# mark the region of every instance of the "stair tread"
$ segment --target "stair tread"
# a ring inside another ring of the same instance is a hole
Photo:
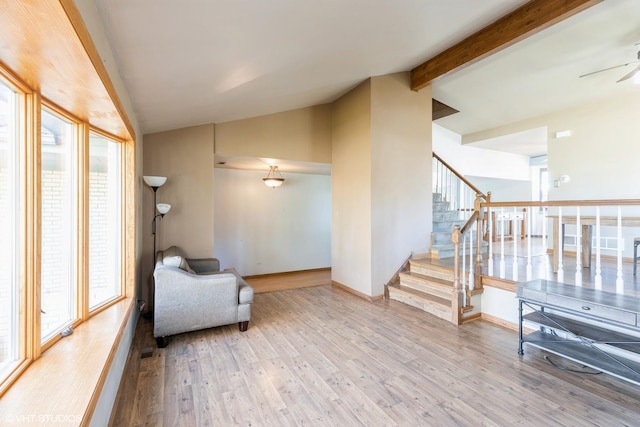
[[[451,267],[443,266],[431,263],[428,258],[426,259],[412,259],[410,260],[410,264],[417,264],[426,268],[437,270],[447,273],[453,273],[453,269]]]
[[[453,246],[453,243],[439,243],[432,245],[432,247],[436,247]],[[488,242],[487,242],[483,240],[481,242],[481,246],[484,247],[488,246]],[[468,247],[469,245],[468,241],[465,245],[466,246]],[[476,244],[476,243],[474,240],[474,248]]]
[[[451,308],[451,301],[446,299],[442,298],[429,294],[398,284],[394,284],[389,286],[389,288],[393,288],[400,291],[422,299],[427,300],[431,303],[436,304],[449,309]]]

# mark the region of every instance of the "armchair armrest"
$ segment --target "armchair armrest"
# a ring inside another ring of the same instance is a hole
[[[206,273],[219,272],[220,268],[219,260],[216,258],[209,258],[191,259],[187,258],[186,260],[190,267],[195,273],[200,274]]]
[[[253,287],[246,282],[239,274],[234,268],[228,268],[224,270],[224,272],[233,273],[237,277],[238,285],[238,302],[241,304],[252,304],[254,296],[254,291]]]

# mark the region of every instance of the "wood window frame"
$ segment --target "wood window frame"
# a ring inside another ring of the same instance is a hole
[[[0,48],[0,78],[18,93],[19,125],[19,151],[20,230],[19,335],[18,360],[4,378],[0,378],[0,408],[19,408],[29,393],[21,394],[23,390],[39,390],[39,369],[57,371],[59,359],[55,344],[60,338],[43,346],[40,341],[40,245],[41,221],[40,128],[42,107],[62,112],[76,124],[77,135],[87,140],[86,145],[78,144],[76,154],[82,160],[88,156],[88,133],[94,131],[122,144],[121,157],[121,283],[121,295],[89,311],[87,292],[76,292],[76,326],[80,325],[89,332],[94,322],[104,326],[104,313],[114,319],[109,332],[113,342],[96,344],[96,348],[76,348],[78,360],[83,360],[94,351],[108,348],[102,367],[92,365],[92,370],[99,369],[92,387],[100,389],[113,356],[114,347],[122,338],[125,325],[136,303],[136,200],[140,179],[136,170],[136,136],[103,63],[73,0],[23,3],[10,0],[0,0],[0,38],[6,42]],[[79,221],[76,245],[80,248],[75,274],[84,285],[77,289],[88,288],[88,256],[85,242],[88,237],[87,194],[87,160],[76,162],[82,202],[78,204]],[[18,380],[36,360],[34,374],[22,381]],[[89,416],[95,404],[97,393],[90,393]],[[43,407],[51,402],[31,402],[29,408]],[[88,378],[82,375],[74,380],[80,383]],[[52,352],[50,357],[42,357],[45,349]],[[55,58],[65,58],[64,63],[56,63]],[[54,390],[51,400],[59,400]]]

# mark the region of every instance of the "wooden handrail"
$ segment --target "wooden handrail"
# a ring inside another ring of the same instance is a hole
[[[460,174],[446,162],[434,152],[432,152],[432,157],[436,158],[439,161],[450,171],[457,177],[473,190],[476,194],[480,194],[482,197],[486,198],[486,195],[483,193],[463,176]]]
[[[484,208],[487,207],[491,208],[498,207],[553,207],[576,206],[625,206],[640,205],[640,199],[605,199],[601,200],[582,200],[546,201],[542,202],[538,201],[522,201],[500,202],[481,202],[480,206]]]
[[[474,212],[464,225],[460,230],[461,235],[465,235],[468,229],[472,226],[473,222],[477,220],[479,213],[478,211],[474,211]]]

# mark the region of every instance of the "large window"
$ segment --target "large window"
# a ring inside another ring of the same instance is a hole
[[[41,120],[41,192],[42,196],[41,211],[41,341],[46,341],[53,334],[71,323],[76,318],[74,308],[76,280],[74,272],[76,231],[76,209],[74,165],[74,127],[72,123],[43,109]]]
[[[120,295],[121,278],[120,271],[121,241],[119,230],[121,226],[121,216],[120,189],[121,185],[120,172],[120,144],[91,131],[90,137],[89,202],[89,308],[92,309],[115,297]]]
[[[0,13],[10,25],[0,25],[3,44],[0,61],[0,407],[6,408],[5,392],[25,381],[29,390],[33,376],[22,377],[35,361],[41,367],[65,370],[69,364],[48,350],[62,344],[64,356],[87,361],[94,344],[78,339],[92,330],[92,324],[106,325],[92,316],[111,319],[112,314],[119,319],[116,326],[107,320],[106,329],[120,330],[125,315],[129,320],[135,303],[136,251],[136,178],[136,146],[134,130],[126,115],[96,48],[73,2],[35,1],[26,6],[6,7]],[[71,337],[61,333],[69,326],[78,327]],[[93,362],[77,368],[82,372],[96,368]],[[47,401],[65,398],[47,392]],[[114,336],[114,344],[124,338]],[[34,396],[30,402],[41,401]]]
[[[16,94],[0,81],[0,379],[2,371],[18,359],[19,334],[18,275],[17,244],[18,240],[17,231],[19,229],[17,217],[18,208],[17,197],[18,180],[17,165],[18,142],[16,132],[17,115],[16,111]]]

